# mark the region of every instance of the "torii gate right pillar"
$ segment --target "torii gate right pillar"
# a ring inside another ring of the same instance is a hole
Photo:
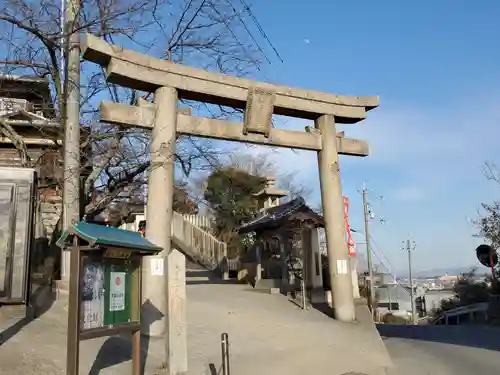
[[[324,216],[329,266],[329,275],[331,283],[334,315],[339,321],[355,321],[355,306],[353,296],[352,280],[347,247],[345,239],[345,226],[344,221],[338,219],[344,217],[344,208],[339,167],[335,123],[334,115],[324,115],[315,120],[315,127],[321,132],[322,146],[318,154],[318,161],[323,212]]]

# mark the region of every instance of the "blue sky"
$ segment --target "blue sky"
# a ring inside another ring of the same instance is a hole
[[[373,220],[372,233],[378,250],[386,254],[396,271],[406,269],[406,255],[401,250],[401,241],[411,235],[417,245],[414,257],[415,268],[419,270],[441,267],[475,265],[474,249],[481,240],[473,237],[475,229],[466,218],[476,218],[480,202],[497,199],[500,187],[482,177],[481,167],[486,159],[500,163],[500,155],[496,152],[500,130],[500,24],[498,20],[500,1],[483,1],[474,5],[469,1],[425,1],[413,2],[391,1],[329,1],[310,0],[306,2],[276,0],[271,2],[255,1],[252,9],[285,62],[276,61],[266,74],[270,80],[292,86],[350,95],[380,95],[381,107],[369,113],[368,119],[358,124],[341,126],[347,136],[365,139],[371,144],[371,156],[365,159],[342,157],[341,163],[344,193],[350,197],[352,227],[362,229],[362,203],[359,191],[365,180],[376,215],[385,217],[385,225]],[[320,200],[315,153],[280,150],[273,155],[289,170],[299,172],[298,180],[314,189],[309,201],[316,203]],[[286,124],[292,128],[303,128],[304,121],[292,120]],[[360,245],[357,251],[364,252],[364,245]]]
[[[477,231],[467,219],[476,217],[480,202],[498,199],[500,187],[486,180],[480,171],[485,159],[500,163],[500,155],[496,152],[500,131],[500,1],[486,0],[475,3],[463,0],[420,1],[416,2],[390,0],[378,1],[334,1],[246,0],[285,62],[279,62],[261,37],[259,42],[274,61],[273,65],[264,67],[261,78],[283,84],[348,95],[380,95],[381,107],[369,113],[368,119],[358,124],[341,126],[347,136],[367,140],[371,148],[371,155],[365,159],[341,157],[341,166],[344,194],[350,197],[352,227],[362,231],[362,204],[359,192],[365,180],[375,215],[385,217],[385,225],[373,220],[372,231],[377,251],[385,253],[397,271],[406,269],[406,256],[401,250],[401,242],[410,234],[417,244],[414,260],[416,270],[440,267],[477,265],[473,250],[481,241],[471,236]],[[273,156],[288,172],[297,172],[297,180],[313,190],[309,199],[312,205],[319,205],[320,199],[316,155],[311,152],[293,152],[289,150],[273,151]],[[301,130],[308,123],[291,118],[285,126]],[[240,1],[233,0],[236,7],[241,9]],[[357,251],[365,252],[362,244]]]

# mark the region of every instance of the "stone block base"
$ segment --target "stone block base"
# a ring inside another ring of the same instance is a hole
[[[312,304],[323,304],[327,302],[327,297],[326,293],[328,293],[322,288],[316,288],[318,289],[313,289],[310,293],[310,300]]]

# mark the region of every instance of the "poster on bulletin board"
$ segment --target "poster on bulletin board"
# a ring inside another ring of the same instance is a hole
[[[113,312],[117,311],[121,311],[125,310],[125,298],[126,272],[110,272],[110,296],[109,311]]]
[[[83,329],[98,328],[104,326],[104,312],[105,308],[104,287],[104,268],[101,262],[88,261],[84,263],[83,272],[82,301]]]

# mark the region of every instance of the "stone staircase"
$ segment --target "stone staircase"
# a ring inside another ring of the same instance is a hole
[[[209,270],[222,274],[223,278],[227,278],[227,247],[225,243],[219,240],[208,231],[209,222],[206,217],[194,215],[183,215],[175,211],[172,220],[172,233],[173,243],[178,249],[184,253],[189,260],[198,264]],[[139,222],[146,220],[145,215],[137,215],[134,222],[123,225],[119,227],[123,229],[137,231]]]
[[[181,214],[174,212],[172,223],[172,235],[175,246],[195,262],[209,270],[222,273],[223,278],[227,278],[227,245],[223,242],[219,240],[207,231],[197,226],[193,220],[191,214],[186,217]]]

